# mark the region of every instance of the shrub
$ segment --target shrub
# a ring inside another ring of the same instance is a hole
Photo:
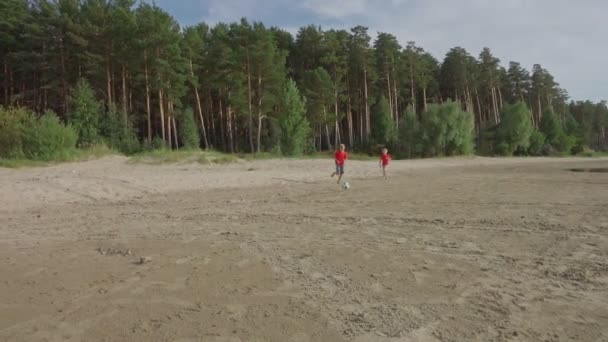
[[[5,158],[14,158],[21,157],[23,152],[23,136],[25,127],[32,121],[35,119],[32,113],[23,108],[4,108],[0,107],[0,157]]]
[[[31,124],[26,127],[23,132],[23,153],[26,158],[38,160],[50,160],[60,158],[66,155],[66,153],[74,149],[78,138],[76,131],[69,125],[62,124],[54,112],[48,112],[39,119],[31,121]]]
[[[543,149],[543,147],[545,143],[545,137],[543,133],[537,130],[533,130],[533,131],[530,137],[530,143],[528,149],[528,153],[531,155],[537,156],[542,155]]]

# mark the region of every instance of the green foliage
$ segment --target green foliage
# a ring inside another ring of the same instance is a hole
[[[473,126],[473,115],[462,110],[459,102],[450,101],[440,105],[435,104],[429,105],[428,109],[423,115],[422,130],[420,139],[422,146],[422,151],[424,156],[459,155],[472,153],[474,148]]]
[[[60,122],[56,114],[50,111],[40,118],[36,118],[35,114],[23,108],[16,108],[4,109],[0,108],[0,157],[5,158],[27,158],[35,160],[50,160],[60,158],[75,147],[77,138],[75,131],[71,126],[67,126]]]
[[[530,136],[530,141],[528,149],[528,153],[531,155],[538,156],[542,155],[545,142],[545,137],[543,133],[537,130],[533,130],[532,134]]]
[[[75,131],[71,126],[62,124],[54,112],[48,112],[40,118],[36,120],[32,120],[23,132],[23,153],[24,157],[35,160],[50,160],[60,158],[70,151],[75,148],[78,136]]]
[[[23,152],[23,137],[25,129],[34,119],[33,115],[24,108],[6,108],[0,107],[0,157],[5,158],[17,158],[22,156]]]
[[[563,139],[562,136],[564,133],[561,126],[554,113],[553,110],[546,110],[543,114],[539,126],[540,131],[545,135],[546,139],[546,143],[550,145],[555,148],[559,149],[558,147],[561,143]]]
[[[561,152],[569,154],[571,154],[573,149],[576,145],[576,137],[562,133],[558,138],[554,148]]]
[[[111,107],[109,112],[101,119],[100,126],[100,133],[108,145],[113,149],[121,152],[125,154],[132,154],[141,151],[141,145],[138,140],[135,131],[130,122],[125,123],[123,115],[117,111],[114,107]]]
[[[71,100],[71,112],[68,119],[78,134],[78,146],[89,146],[98,141],[99,119],[101,115],[100,105],[95,98],[93,90],[87,81],[83,79],[80,79],[74,88]]]
[[[404,154],[404,157],[412,158],[418,155],[420,150],[420,141],[419,137],[420,133],[420,125],[411,107],[408,107],[403,117],[400,122],[399,129],[399,133],[398,152]]]
[[[517,149],[527,150],[530,145],[530,140],[533,130],[531,122],[531,113],[524,103],[518,101],[518,103],[504,107],[501,114],[501,121],[497,129],[496,140],[497,145],[496,153],[503,155],[512,155]]]
[[[394,143],[397,137],[397,132],[396,127],[392,119],[388,102],[384,96],[380,96],[377,100],[375,104],[372,108],[372,114],[371,118],[372,122],[372,138],[374,143],[381,145],[391,144]]]
[[[192,108],[186,108],[178,117],[178,135],[179,139],[182,143],[184,148],[189,149],[196,149],[200,148],[200,137],[198,129],[194,118],[194,114]]]
[[[300,95],[298,88],[293,80],[289,80],[286,88],[282,107],[283,111],[279,118],[279,124],[281,131],[280,149],[283,154],[289,156],[296,156],[300,155],[304,152],[308,138],[311,132],[310,125],[305,115],[306,109],[306,101]]]

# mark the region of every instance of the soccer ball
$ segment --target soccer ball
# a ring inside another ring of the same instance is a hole
[[[344,182],[346,183],[343,183],[342,187],[344,190],[348,190],[350,188],[350,184],[348,182]]]

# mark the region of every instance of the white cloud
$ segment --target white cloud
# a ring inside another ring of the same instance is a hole
[[[380,31],[395,34],[404,46],[411,39],[441,59],[450,47],[463,46],[475,57],[484,46],[489,46],[505,66],[511,60],[518,61],[529,68],[535,63],[541,64],[552,72],[556,78],[570,93],[574,99],[590,98],[594,100],[608,98],[608,71],[602,68],[608,49],[605,38],[608,34],[608,25],[603,24],[608,10],[608,0],[582,0],[577,2],[564,0],[358,0],[201,0],[210,13],[205,20],[211,22],[236,20],[244,16],[273,25],[278,23],[291,27],[301,24],[323,24],[324,28],[334,27],[339,28],[349,27],[361,24],[369,27],[371,36]],[[287,8],[292,12],[289,18],[278,10]]]
[[[370,1],[366,0],[351,0],[347,1],[339,0],[306,0],[304,1],[297,2],[298,6],[324,18],[344,18],[356,15],[360,15],[366,13],[366,12],[370,6]]]

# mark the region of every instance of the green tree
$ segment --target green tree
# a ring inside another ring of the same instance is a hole
[[[83,79],[80,79],[72,91],[73,94],[71,100],[71,111],[69,115],[69,120],[76,131],[78,135],[78,144],[81,146],[88,146],[98,141],[99,120],[101,111],[99,102],[95,98],[93,90],[87,81]]]
[[[423,118],[420,136],[420,140],[423,152],[425,156],[452,155],[467,154],[472,153],[474,148],[473,136],[474,124],[473,114],[463,111],[459,102],[449,101],[440,105],[437,104],[429,105],[428,110],[423,114]]]
[[[540,123],[539,128],[546,138],[546,143],[550,145],[555,148],[557,148],[564,133],[561,126],[554,113],[552,109],[544,110]]]
[[[283,154],[289,156],[296,156],[300,155],[304,152],[308,138],[311,132],[310,125],[305,115],[306,111],[306,101],[301,96],[296,84],[293,80],[288,80],[282,106],[282,113],[279,117],[279,124],[281,131],[280,147]]]
[[[141,146],[138,140],[136,132],[130,121],[124,122],[124,114],[117,110],[115,106],[111,105],[107,113],[102,118],[100,121],[100,134],[104,139],[107,145],[111,148],[126,154],[132,154],[141,151]]]
[[[199,134],[194,117],[193,109],[187,108],[181,112],[178,118],[178,129],[178,134],[179,138],[182,143],[183,147],[187,149],[196,149],[200,148],[200,138]]]
[[[303,93],[306,99],[308,117],[310,122],[321,128],[324,128],[327,148],[331,150],[332,146],[329,125],[334,122],[333,115],[328,110],[333,101],[333,83],[329,74],[324,68],[320,67],[314,70],[306,72],[302,81],[303,87]]]
[[[390,145],[394,143],[397,137],[397,129],[392,117],[388,101],[382,94],[376,101],[372,109],[372,139],[375,144],[385,145],[389,144]]]
[[[533,130],[531,122],[531,113],[524,103],[518,101],[518,103],[504,107],[501,114],[502,119],[500,125],[498,126],[496,139],[497,141],[497,152],[506,155],[512,155],[516,150],[520,149],[526,151],[530,145],[530,140]]]
[[[398,145],[399,151],[403,152],[407,158],[412,158],[419,155],[420,147],[420,140],[421,128],[412,107],[408,107],[406,110],[404,115],[401,120],[402,122],[399,126],[399,138]]]
[[[530,137],[530,143],[528,149],[528,153],[532,155],[538,156],[542,154],[543,153],[543,149],[545,145],[545,137],[543,133],[535,129],[534,128]]]

